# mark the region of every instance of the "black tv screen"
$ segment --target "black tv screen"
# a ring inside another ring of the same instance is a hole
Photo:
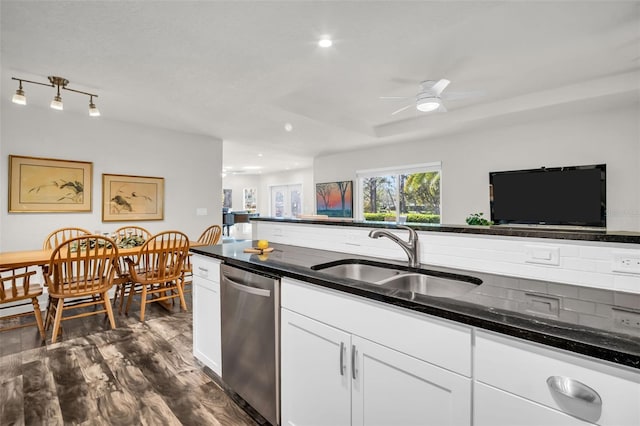
[[[490,190],[491,220],[496,224],[546,225],[592,227],[606,228],[606,164],[549,168],[494,172],[490,172]]]

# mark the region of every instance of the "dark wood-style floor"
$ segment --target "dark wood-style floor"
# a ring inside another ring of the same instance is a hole
[[[96,315],[62,322],[64,335],[54,344],[50,344],[50,330],[46,344],[42,344],[35,327],[0,332],[0,425],[256,425],[263,422],[252,418],[242,407],[242,401],[234,401],[220,387],[212,374],[192,356],[192,321],[190,297],[188,297],[189,312],[179,312],[177,304],[170,313],[155,303],[148,310],[145,323],[141,323],[136,312],[128,316],[116,314],[117,329],[111,330],[105,315]],[[0,322],[0,327],[7,326],[6,322]]]

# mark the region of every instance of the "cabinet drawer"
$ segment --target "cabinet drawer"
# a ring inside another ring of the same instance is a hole
[[[216,259],[195,254],[193,254],[191,260],[193,272],[193,275],[199,277],[212,281],[219,282],[220,280],[220,261]]]
[[[476,340],[475,376],[476,380],[546,406],[572,415],[586,421],[603,425],[631,425],[636,426],[640,424],[640,373],[585,357],[510,338],[479,331]]]
[[[314,285],[285,278],[281,288],[281,302],[283,307],[340,329],[379,343],[411,356],[465,376],[471,377],[471,328],[419,313]]]

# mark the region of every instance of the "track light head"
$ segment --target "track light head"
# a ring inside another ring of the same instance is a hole
[[[15,91],[17,92],[13,95],[12,100],[12,102],[19,105],[26,105],[27,103],[26,98],[22,89],[22,85],[20,81],[20,88]]]
[[[100,112],[93,102],[93,96],[90,96],[89,112],[89,116],[94,117],[98,117],[100,116]]]
[[[63,105],[61,96],[57,95],[56,95],[50,104],[50,108],[62,111],[63,109]]]

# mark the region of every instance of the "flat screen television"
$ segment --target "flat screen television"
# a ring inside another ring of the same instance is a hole
[[[498,225],[540,225],[554,227],[583,227],[606,228],[606,164],[532,169],[510,171],[490,172],[490,196],[491,220]]]

